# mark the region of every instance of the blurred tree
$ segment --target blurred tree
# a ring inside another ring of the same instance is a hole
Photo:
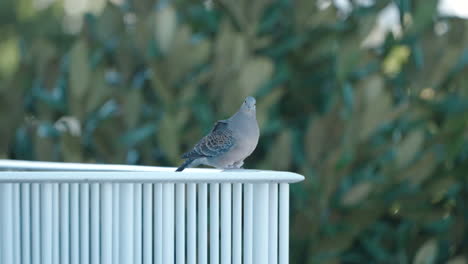
[[[292,0],[186,1],[110,1],[100,12],[84,14],[82,28],[76,33],[71,33],[63,23],[68,19],[60,0],[38,10],[32,0],[1,0],[0,5],[0,118],[0,157],[7,158],[85,162],[125,163],[175,166],[179,161],[179,155],[210,129],[215,120],[224,118],[234,111],[245,96],[253,95],[258,97],[258,117],[262,132],[259,148],[247,162],[249,168],[296,171],[307,176],[306,183],[292,186],[292,263],[467,263],[468,249],[468,177],[468,85],[468,20],[437,15],[437,0],[351,1],[346,9],[339,9],[329,1]],[[380,14],[393,7],[401,18],[392,32],[379,27]]]

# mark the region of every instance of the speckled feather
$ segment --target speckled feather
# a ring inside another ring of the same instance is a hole
[[[232,134],[232,131],[228,129],[228,124],[224,121],[218,121],[210,133],[201,139],[195,146],[192,150],[182,155],[182,158],[187,159],[194,159],[204,157],[214,157],[224,153],[228,151],[233,147],[235,143],[235,139]]]

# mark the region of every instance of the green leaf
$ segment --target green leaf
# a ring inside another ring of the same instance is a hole
[[[19,65],[20,61],[19,39],[14,35],[2,40],[0,43],[0,57],[2,58],[0,61],[0,77],[6,78],[5,77],[9,78],[17,69]],[[0,91],[1,89],[4,87],[0,87]]]
[[[435,153],[431,151],[428,151],[422,155],[422,157],[413,163],[409,164],[409,166],[404,169],[397,177],[398,179],[403,180],[408,180],[415,184],[419,184],[423,182],[428,178],[438,165],[437,159]]]
[[[384,88],[384,81],[382,77],[378,75],[373,75],[362,82],[360,89],[360,95],[362,99],[361,107],[363,110],[361,120],[361,129],[358,137],[362,140],[367,138],[385,121],[391,112],[392,98]]]
[[[292,134],[290,130],[286,130],[279,135],[275,140],[269,151],[267,156],[263,163],[260,167],[264,167],[269,166],[268,170],[269,169],[278,170],[286,170],[290,166],[292,159]]]
[[[122,108],[123,112],[123,116],[126,126],[131,129],[135,128],[137,125],[140,117],[141,109],[141,105],[143,104],[143,100],[141,92],[141,89],[137,89],[133,88],[128,91],[123,102],[123,106]]]
[[[467,264],[468,262],[466,258],[462,256],[458,256],[458,257],[453,258],[449,260],[446,264]]]
[[[179,148],[180,144],[178,135],[179,135],[178,131],[179,127],[177,125],[174,121],[175,117],[174,114],[166,113],[160,122],[158,131],[157,135],[157,139],[160,147],[164,152],[169,160],[172,164],[176,164],[179,160]]]
[[[271,78],[274,68],[272,61],[268,58],[264,57],[256,57],[249,60],[243,67],[240,73],[239,82],[239,87],[242,92],[243,97],[254,95],[261,86],[267,81]]]
[[[86,114],[96,111],[99,107],[112,97],[113,92],[110,86],[106,83],[105,76],[105,69],[101,68],[97,68],[94,72],[90,73],[90,81],[92,88],[92,92],[86,94],[86,101],[85,103],[86,107],[84,107]]]
[[[122,32],[124,28],[123,15],[119,7],[109,2],[108,2],[102,13],[98,18],[95,30],[100,41],[104,42],[104,43],[108,42],[113,39],[117,36]]]
[[[307,129],[305,141],[305,147],[307,155],[308,161],[313,164],[317,164],[319,160],[323,159],[323,146],[327,137],[327,121],[325,117],[320,118],[316,118],[309,121],[308,129]]]
[[[426,241],[418,250],[413,261],[413,264],[431,264],[435,263],[436,257],[438,253],[438,250],[437,241],[433,239]]]
[[[401,167],[405,166],[411,162],[416,156],[420,150],[423,145],[424,141],[424,135],[422,130],[413,130],[404,138],[402,142],[400,142],[396,148],[396,160],[397,166]]]
[[[64,162],[84,162],[83,157],[81,137],[80,135],[74,135],[68,131],[64,131],[66,132],[61,133],[60,139],[62,151],[63,159]]]
[[[173,7],[169,5],[167,5],[157,10],[155,20],[155,37],[159,48],[162,53],[166,54],[171,48],[176,31],[177,27],[177,20],[176,13]]]
[[[83,119],[85,112],[83,106],[85,102],[85,98],[89,88],[89,82],[91,75],[91,69],[89,68],[88,57],[89,56],[88,45],[85,40],[81,39],[74,46],[71,51],[70,58],[70,79],[69,100],[70,104],[71,114],[76,116],[80,119]]]
[[[372,190],[373,186],[373,184],[369,182],[362,182],[355,185],[349,190],[345,193],[342,199],[342,204],[345,206],[353,206],[357,205],[363,201],[369,194]]]
[[[266,96],[258,99],[257,106],[257,119],[261,132],[268,124],[268,113],[271,108],[277,104],[283,95],[284,93],[283,89],[275,89]]]
[[[142,126],[135,129],[129,131],[122,136],[121,139],[123,143],[130,147],[133,147],[142,142],[144,142],[156,132],[157,126],[155,123],[149,123],[147,124]]]

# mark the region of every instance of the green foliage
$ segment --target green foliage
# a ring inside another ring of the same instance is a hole
[[[391,1],[381,0],[370,6],[354,5],[346,15],[332,5],[320,11],[316,1],[306,0],[213,1],[213,9],[207,8],[199,1],[164,1],[157,3],[150,0],[129,1],[121,6],[108,3],[99,14],[85,14],[81,31],[75,34],[67,33],[62,24],[66,16],[59,1],[40,11],[34,9],[31,0],[1,0],[0,5],[0,121],[0,157],[56,161],[121,163],[174,166],[180,163],[179,156],[208,131],[215,120],[225,118],[235,111],[246,95],[258,97],[258,115],[262,136],[256,152],[247,161],[247,168],[287,170],[305,174],[306,182],[292,186],[292,263],[467,263],[468,249],[468,129],[468,20],[440,17],[435,13],[437,1],[410,0],[394,1],[402,15],[401,35],[386,34],[383,42],[371,47],[362,44],[373,30],[379,12]],[[439,27],[447,27],[447,32],[436,33]]]

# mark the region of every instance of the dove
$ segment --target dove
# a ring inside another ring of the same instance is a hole
[[[256,117],[256,101],[254,97],[249,96],[245,100],[238,111],[228,119],[217,121],[210,132],[205,136],[189,151],[181,156],[186,161],[175,171],[179,172],[187,168],[194,167],[202,164],[220,169],[231,169],[242,168],[245,159],[252,154],[256,147],[259,139],[260,133]]]

